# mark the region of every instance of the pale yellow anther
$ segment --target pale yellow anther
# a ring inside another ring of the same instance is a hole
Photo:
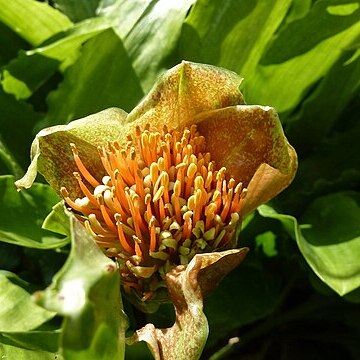
[[[193,195],[189,197],[187,201],[187,206],[188,210],[194,211],[196,207],[196,197],[197,196]]]
[[[197,169],[197,166],[193,163],[191,163],[188,168],[187,170],[187,174],[188,178],[192,178],[196,173]]]
[[[204,189],[204,180],[202,176],[196,176],[195,180],[194,181],[194,186],[195,190],[201,189],[200,190]]]
[[[234,225],[239,222],[240,218],[239,214],[237,213],[232,213],[231,216],[230,224],[233,225]]]
[[[241,192],[242,190],[242,182],[241,182],[239,183],[235,186],[234,194],[235,192],[235,194]]]
[[[155,202],[159,200],[160,198],[164,193],[165,189],[163,185],[162,186],[161,185],[153,196],[153,202]]]
[[[220,191],[216,190],[215,190],[213,195],[212,197],[212,201],[214,202],[221,198],[221,195]]]
[[[206,205],[205,211],[205,215],[207,216],[216,214],[215,213],[217,208],[216,204],[212,203],[210,203],[207,207]]]
[[[181,193],[181,182],[178,180],[176,180],[174,184],[174,193],[176,197],[179,197]]]
[[[245,198],[248,190],[246,189],[248,188],[243,188],[241,193],[240,198],[243,199]]]
[[[165,161],[163,157],[161,155],[158,160],[158,165],[159,171],[164,171],[166,167],[165,165]]]
[[[145,197],[144,202],[147,206],[151,201],[151,195],[150,194],[146,194]]]
[[[158,177],[159,171],[158,164],[154,162],[150,164],[150,176],[152,184],[156,184],[155,183]]]
[[[143,132],[141,136],[141,144],[143,148],[145,148],[149,146],[149,139],[148,134],[149,133]]]
[[[191,210],[187,211],[183,214],[183,217],[184,221],[188,221],[192,216],[193,215],[193,211],[189,211]]]
[[[228,182],[228,189],[230,189],[234,188],[234,187],[236,183],[235,179],[233,178],[231,178]]]

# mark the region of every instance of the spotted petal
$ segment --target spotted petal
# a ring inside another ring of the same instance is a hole
[[[206,138],[206,146],[218,166],[225,166],[229,172],[230,176],[234,177],[236,181],[241,181],[248,189],[243,209],[243,215],[250,212],[261,204],[266,202],[275,196],[290,184],[294,177],[297,167],[297,158],[295,150],[289,144],[283,132],[281,124],[275,109],[267,106],[251,105],[239,105],[202,113],[195,117],[194,121],[197,125],[199,132]]]
[[[78,170],[74,162],[72,153],[70,143],[75,143],[84,164],[95,173],[99,181],[104,174],[104,169],[99,158],[97,150],[98,146],[106,145],[110,141],[118,140],[125,136],[124,123],[127,114],[123,110],[116,108],[111,108],[72,122],[67,125],[61,125],[48,128],[39,132],[33,142],[31,150],[31,157],[32,161],[25,176],[15,183],[18,188],[30,188],[36,177],[37,172],[41,173],[52,187],[59,192],[61,186],[65,186],[68,190],[71,196],[77,197],[81,194],[77,181],[73,176],[73,172]]]
[[[128,115],[127,122],[133,122],[138,125],[143,125],[149,123],[156,127],[161,127],[165,124],[170,128],[175,129],[186,126],[191,125],[194,117],[198,114],[202,112],[239,104],[243,104],[244,100],[239,88],[242,78],[235,73],[225,69],[203,64],[194,63],[183,61],[182,63],[174,67],[165,73],[141,103]]]

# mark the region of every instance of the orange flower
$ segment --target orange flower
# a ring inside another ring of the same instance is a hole
[[[124,289],[143,301],[152,298],[160,301],[166,274],[177,265],[186,265],[197,253],[212,252],[235,247],[237,230],[244,216],[276,195],[292,182],[297,166],[296,153],[286,140],[275,110],[269,107],[245,105],[239,89],[241,78],[229,71],[205,65],[184,62],[167,72],[144,100],[129,115],[117,109],[110,109],[64,126],[49,128],[39,133],[33,144],[33,161],[25,177],[17,182],[18,187],[30,187],[38,170],[63,197],[68,205],[108,255],[117,259]]]

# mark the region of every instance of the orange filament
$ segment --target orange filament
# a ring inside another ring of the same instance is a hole
[[[79,218],[101,247],[108,249],[106,253],[117,257],[125,289],[134,289],[142,297],[154,292],[150,289],[151,279],[164,275],[164,270],[190,261],[195,254],[204,251],[215,250],[228,244],[241,217],[239,217],[246,192],[241,183],[236,184],[234,179],[226,180],[226,167],[216,170],[210,154],[206,152],[205,138],[198,133],[195,125],[182,131],[168,130],[166,126],[160,131],[147,125],[144,130],[137,126],[133,137],[129,135],[121,146],[117,141],[97,149],[106,174],[100,184],[84,165],[79,156],[75,144],[70,144],[79,173],[74,173],[84,197],[74,201],[70,198],[67,190],[63,186],[61,193],[69,207],[79,214]],[[85,179],[89,187],[81,180]],[[154,274],[148,272],[154,268]]]

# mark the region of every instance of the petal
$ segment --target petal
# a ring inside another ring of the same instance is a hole
[[[128,341],[129,345],[137,341],[146,341],[153,355],[156,360],[190,360],[199,359],[203,348],[206,342],[208,334],[208,325],[207,320],[203,311],[203,296],[207,294],[216,287],[223,277],[241,263],[248,251],[247,247],[220,252],[195,255],[188,266],[178,266],[167,274],[166,281],[170,296],[175,308],[176,316],[176,320],[173,326],[167,329],[156,329],[153,324],[148,324],[136,332]]]
[[[244,206],[244,214],[252,211],[259,205],[269,200],[290,184],[295,174],[297,166],[297,158],[294,149],[289,145],[285,136],[279,119],[275,110],[271,107],[255,105],[240,105],[199,114],[194,120],[201,135],[205,136],[207,149],[211,154],[218,167],[226,166],[229,176],[234,177],[236,181],[241,181],[248,190]]]
[[[60,125],[44,129],[38,133],[32,145],[31,152],[32,161],[25,176],[15,183],[18,189],[30,187],[35,179],[38,172],[42,174],[50,185],[58,192],[63,185],[68,189],[70,196],[77,196],[81,194],[77,181],[73,176],[73,172],[78,170],[73,159],[70,143],[76,144],[80,157],[87,168],[91,170],[93,175],[100,181],[104,171],[97,149],[98,146],[104,145],[108,142],[124,138],[127,131],[124,131],[124,121],[127,114],[123,110],[116,108],[111,108],[72,122],[67,125]]]
[[[244,103],[243,96],[239,90],[239,86],[242,80],[238,75],[228,70],[207,65],[194,63],[183,61],[182,63],[169,70],[164,74],[146,97],[128,116],[127,121],[142,125],[149,123],[160,128],[165,124],[174,129],[191,124],[193,117],[201,112]]]

